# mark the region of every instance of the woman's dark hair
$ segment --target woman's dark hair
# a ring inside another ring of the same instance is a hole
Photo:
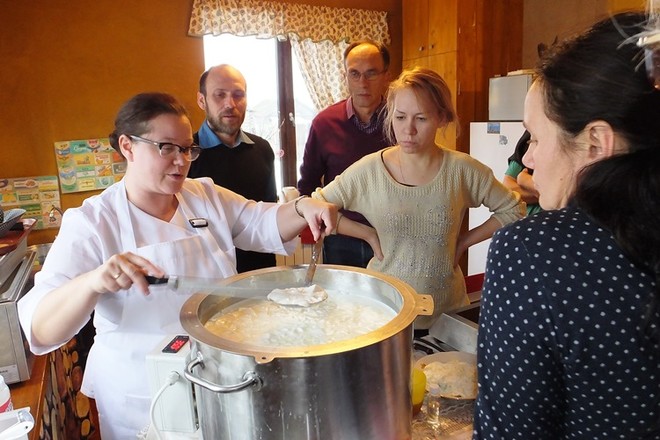
[[[610,231],[626,256],[655,282],[655,289],[650,298],[646,316],[640,327],[655,344],[660,343],[660,330],[658,324],[658,306],[660,299],[660,92],[651,85],[644,68],[643,58],[644,53],[631,37],[645,30],[646,16],[641,13],[621,13],[598,23],[585,33],[556,47],[541,61],[537,70],[538,80],[542,87],[546,114],[548,118],[558,124],[567,139],[576,136],[591,122],[599,120],[607,122],[627,148],[626,152],[591,164],[580,172],[572,201],[598,223]],[[563,142],[565,149],[570,149],[570,142]]]
[[[143,93],[136,95],[123,104],[116,117],[114,125],[114,130],[109,136],[110,143],[115,150],[121,153],[118,143],[118,139],[122,134],[131,135],[142,135],[146,133],[150,130],[150,122],[155,118],[163,114],[172,114],[182,116],[189,117],[186,109],[175,97],[166,93],[153,92],[151,93]]]

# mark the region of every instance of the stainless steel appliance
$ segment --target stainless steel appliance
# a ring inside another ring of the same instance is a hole
[[[31,371],[34,360],[34,356],[30,351],[19,323],[17,308],[17,302],[31,287],[31,270],[36,253],[20,245],[17,249],[8,254],[3,255],[3,257],[17,258],[18,263],[0,286],[0,373],[8,384],[24,381],[30,378]]]
[[[429,335],[446,344],[453,350],[476,354],[477,350],[477,345],[478,327],[480,307],[480,301],[467,306],[448,312],[442,314],[429,330]]]
[[[519,72],[511,72],[506,76],[493,77],[489,79],[489,121],[523,121],[524,102],[527,91],[532,83],[532,75],[523,70]]]
[[[411,437],[412,416],[410,387],[413,320],[418,316],[432,314],[432,297],[417,294],[411,287],[395,278],[363,269],[319,264],[315,277],[315,283],[326,289],[347,291],[374,299],[388,306],[398,314],[389,323],[379,329],[350,340],[314,346],[273,348],[234,342],[215,335],[205,329],[204,325],[214,314],[236,303],[236,299],[200,294],[196,294],[185,303],[181,312],[181,320],[192,341],[191,362],[186,366],[185,377],[195,383],[195,398],[203,438],[269,439],[302,438],[310,440],[353,439],[397,440]],[[306,267],[295,266],[263,269],[234,276],[226,281],[230,285],[256,287],[289,283],[294,285],[304,278]]]
[[[459,351],[476,354],[481,293],[485,274],[481,273],[465,277],[466,288],[471,301],[470,305],[443,313],[429,329],[429,334],[421,340],[415,340],[421,350],[444,351]]]

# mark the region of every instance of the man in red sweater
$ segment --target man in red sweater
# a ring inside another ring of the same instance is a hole
[[[388,72],[390,57],[388,49],[382,44],[368,40],[354,42],[348,46],[344,54],[347,84],[350,94],[349,98],[338,102],[321,111],[313,120],[305,148],[302,165],[300,169],[301,177],[297,186],[301,194],[309,195],[317,188],[330,182],[354,162],[366,155],[390,145],[383,133],[383,96],[390,81]],[[373,256],[373,252],[367,243],[355,238],[338,235],[326,236],[324,243],[323,263],[365,267]],[[348,218],[368,224],[361,214],[349,211],[342,211]]]

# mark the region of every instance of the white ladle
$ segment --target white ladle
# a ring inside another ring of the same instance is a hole
[[[305,286],[299,287],[292,287],[275,289],[267,295],[268,299],[280,305],[294,305],[304,307],[308,307],[312,305],[326,300],[328,296],[327,292],[322,287],[313,284],[313,280],[315,273],[318,260],[322,249],[323,242],[320,238],[314,245],[311,260],[306,273],[305,280]]]

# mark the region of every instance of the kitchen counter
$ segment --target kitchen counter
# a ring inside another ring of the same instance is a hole
[[[28,440],[47,439],[66,439],[95,440],[100,439],[98,417],[94,400],[87,397],[80,391],[86,360],[94,338],[95,332],[91,319],[71,340],[47,355],[35,356],[28,380],[9,385],[14,409],[29,407],[36,424],[28,435]],[[30,277],[31,284],[35,273],[39,270],[51,244],[29,246],[29,250],[36,254]]]
[[[36,424],[28,436],[28,440],[54,439],[59,438],[65,439],[100,440],[98,417],[94,400],[89,398],[80,392],[82,373],[93,336],[88,333],[92,322],[67,344],[48,354],[35,357],[29,380],[9,385],[14,409],[29,407]]]
[[[425,397],[421,411],[413,417],[412,428],[412,440],[470,440],[472,437],[472,428],[474,405],[474,401],[467,402],[464,404],[449,408],[444,408],[440,410],[440,414],[438,420],[433,421],[428,418],[427,411],[427,398]]]

